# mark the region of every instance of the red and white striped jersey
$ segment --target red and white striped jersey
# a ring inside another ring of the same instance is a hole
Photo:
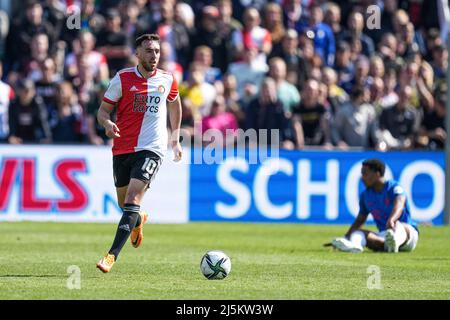
[[[116,105],[117,111],[117,119],[116,124],[120,131],[120,137],[114,139],[113,149],[113,155],[123,154],[137,152],[143,150],[149,150],[154,152],[163,158],[166,151],[168,142],[167,121],[167,107],[166,100],[170,102],[175,101],[178,96],[178,85],[173,75],[157,68],[154,73],[147,79],[143,77],[136,67],[120,70],[111,81],[103,99],[105,102]]]

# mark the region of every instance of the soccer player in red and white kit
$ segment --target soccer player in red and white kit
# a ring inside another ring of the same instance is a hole
[[[179,140],[179,133],[181,122],[181,104],[178,92],[177,83],[173,75],[157,68],[160,56],[160,40],[157,34],[146,34],[137,38],[135,44],[139,63],[136,67],[124,69],[118,72],[112,80],[105,94],[97,115],[97,120],[105,129],[107,136],[114,139],[113,151],[113,172],[119,206],[123,209],[123,213],[112,246],[107,255],[97,263],[97,267],[105,273],[110,271],[129,236],[132,244],[136,248],[140,246],[143,238],[143,227],[148,217],[147,213],[141,210],[140,205],[144,195],[160,166],[168,144],[167,121],[167,111],[168,109],[172,133],[170,142],[174,153],[174,161],[180,161],[182,156],[182,150]],[[115,107],[117,111],[117,119],[115,124],[109,116]]]

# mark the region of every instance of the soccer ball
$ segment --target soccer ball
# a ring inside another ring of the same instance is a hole
[[[225,253],[221,251],[213,250],[215,251],[209,251],[202,257],[200,265],[200,269],[202,273],[206,278],[210,280],[223,279],[230,273],[231,269],[231,261],[229,257]]]

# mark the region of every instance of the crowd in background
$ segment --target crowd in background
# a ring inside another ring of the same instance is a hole
[[[212,128],[222,131],[242,129],[279,129],[281,147],[288,149],[319,148],[358,148],[384,150],[443,149],[447,135],[444,122],[446,111],[446,74],[448,59],[446,40],[450,16],[447,0],[324,1],[304,0],[108,0],[103,1],[85,0],[33,0],[10,3],[9,13],[0,10],[0,76],[0,142],[14,144],[32,143],[95,144],[110,144],[96,120],[96,113],[110,80],[119,69],[137,65],[133,44],[136,37],[145,33],[157,33],[161,38],[161,56],[159,68],[173,73],[178,83],[183,109],[182,127],[185,133],[195,137]]]

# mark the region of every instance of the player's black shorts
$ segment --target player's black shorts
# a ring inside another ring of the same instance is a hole
[[[134,178],[145,182],[149,185],[153,178],[156,174],[162,162],[161,158],[156,153],[146,150],[133,153],[117,155],[113,156],[113,168],[114,182],[116,187],[123,187],[128,185],[131,178]]]

